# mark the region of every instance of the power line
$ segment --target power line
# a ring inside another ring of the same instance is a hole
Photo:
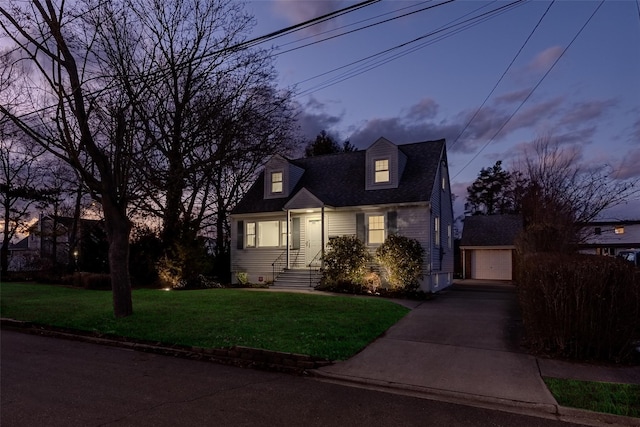
[[[195,60],[201,60],[228,52],[244,50],[257,45],[309,27],[352,12],[371,5],[381,0],[366,0],[361,2],[315,18],[245,41],[211,52],[193,57],[189,60],[175,65],[176,70],[186,67]],[[143,77],[138,78],[141,80],[156,78],[156,80],[165,77],[173,71],[169,71],[160,70],[158,71],[153,71]],[[19,116],[21,120],[35,114],[43,112],[52,108],[56,108],[59,104],[57,103],[49,106],[42,107]],[[110,89],[106,86],[101,89],[87,92],[84,96],[91,96],[98,95]],[[0,14],[7,16],[12,15],[0,5]],[[0,110],[8,114],[10,112],[0,105]],[[109,77],[113,78],[116,76],[102,76],[99,78],[104,78]],[[132,83],[136,83],[134,78]]]
[[[428,10],[454,2],[455,0],[448,0],[435,5],[430,6],[395,17],[384,20],[371,24],[348,31],[319,40],[280,52],[278,52],[274,55],[276,56],[287,53],[320,43],[329,40],[346,35],[366,29],[379,25],[390,22],[394,20],[402,18],[421,12]]]
[[[289,42],[281,44],[277,47],[282,47],[290,45],[312,38],[337,31],[379,18],[392,14],[396,13],[403,10],[414,8],[423,4],[428,3],[434,0],[425,0],[421,2],[414,5],[404,7],[387,12],[368,18],[348,24],[328,30],[317,33]]]
[[[556,0],[553,0],[546,9],[520,48],[507,67],[486,97],[459,134],[449,148],[450,149],[455,146],[461,137],[476,117],[502,81],[517,59],[543,20]]]
[[[453,180],[476,159],[479,155],[497,136],[522,107],[550,73],[569,48],[570,48],[604,3],[604,0],[601,0],[597,7],[578,31],[567,46],[563,50],[550,67],[542,77],[513,112],[494,134],[468,162],[451,178]]]
[[[456,24],[445,26],[417,38],[353,62],[305,80],[302,82],[305,82],[364,61],[368,61],[359,68],[343,72],[343,73],[296,94],[297,97],[311,94],[364,73],[399,58],[442,40],[481,23],[498,15],[506,12],[511,8],[528,0],[517,0],[508,4],[491,10],[463,21]],[[373,58],[386,54],[424,39],[449,30],[453,30],[449,33],[446,33],[433,40],[422,43],[403,52],[399,52],[385,59],[378,62],[372,62]],[[462,16],[464,17],[486,6],[484,6]],[[449,22],[450,24],[461,19],[461,17]],[[458,25],[463,27],[454,30]]]

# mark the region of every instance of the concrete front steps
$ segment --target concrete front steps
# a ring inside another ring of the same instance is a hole
[[[305,268],[301,268],[299,269],[287,269],[280,273],[274,283],[271,287],[281,289],[289,288],[290,289],[312,289],[319,283],[321,276],[320,270]]]

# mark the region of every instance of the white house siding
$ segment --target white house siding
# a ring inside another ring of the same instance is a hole
[[[237,225],[239,220],[246,222],[249,221],[263,221],[278,220],[282,221],[286,220],[286,214],[283,212],[269,215],[236,217],[231,219],[231,242],[232,242],[230,254],[231,258],[231,264],[232,282],[237,283],[236,274],[240,272],[247,273],[249,282],[254,283],[260,283],[260,277],[265,282],[273,280],[272,269],[272,264],[277,257],[284,251],[285,247],[271,248],[246,248],[243,241],[243,249],[237,249],[237,242],[238,237],[237,230]]]
[[[424,275],[419,287],[426,292],[433,292],[430,271],[431,273],[431,266],[430,262],[431,258],[430,248],[431,230],[431,222],[429,213],[429,209],[426,205],[425,207],[413,207],[398,209],[397,225],[398,229],[398,234],[417,240],[425,250],[425,255],[424,257],[423,268]]]
[[[428,285],[430,291],[436,291],[452,285],[454,262],[453,235],[450,240],[448,232],[450,225],[453,234],[453,217],[451,196],[451,192],[449,186],[448,171],[445,158],[441,162],[441,166],[438,170],[434,183],[431,195],[431,216],[429,225],[430,237],[435,244],[435,216],[440,217],[439,239],[440,243],[439,247],[435,247],[431,254],[431,258],[430,280]],[[443,190],[442,186],[443,173],[446,180],[446,185]],[[441,259],[441,249],[443,254]],[[430,244],[424,247],[430,247]]]

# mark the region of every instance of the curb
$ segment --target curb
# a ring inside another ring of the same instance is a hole
[[[550,404],[518,401],[452,391],[363,378],[333,374],[314,369],[308,374],[318,380],[338,384],[375,390],[450,403],[515,413],[543,418],[575,423],[592,426],[625,427],[640,427],[640,418],[635,418],[591,411],[563,406],[556,404]]]
[[[122,348],[143,352],[188,359],[208,361],[220,364],[300,375],[307,375],[309,370],[315,369],[332,364],[329,360],[301,354],[273,351],[240,346],[235,346],[227,348],[207,348],[173,345],[164,345],[159,342],[148,342],[130,339],[125,337],[98,335],[82,331],[39,325],[27,322],[4,318],[0,318],[0,326],[4,329],[9,329],[31,334],[85,342]]]
[[[593,426],[626,427],[640,427],[640,418],[635,418],[603,413],[551,404],[517,401],[445,390],[329,373],[318,370],[332,364],[332,361],[300,354],[263,350],[240,346],[218,349],[182,346],[137,341],[117,336],[98,336],[87,332],[39,325],[28,322],[5,318],[0,318],[0,326],[4,329],[13,330],[31,334],[111,346],[155,354],[210,362],[239,367],[257,369],[311,377],[317,380],[348,386],[364,388],[426,399],[515,413]]]

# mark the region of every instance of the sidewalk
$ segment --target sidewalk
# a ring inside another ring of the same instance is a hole
[[[329,381],[352,383],[368,387],[389,389],[401,392],[424,395],[436,399],[538,415],[545,414],[551,418],[569,418],[574,421],[627,425],[640,425],[640,420],[560,407],[543,382],[542,376],[622,382],[635,382],[640,379],[640,367],[626,368],[600,368],[532,357],[518,346],[521,328],[517,311],[514,288],[504,284],[486,286],[479,284],[468,286],[455,286],[442,292],[435,300],[422,303],[373,343],[351,359],[321,368],[315,374]]]

